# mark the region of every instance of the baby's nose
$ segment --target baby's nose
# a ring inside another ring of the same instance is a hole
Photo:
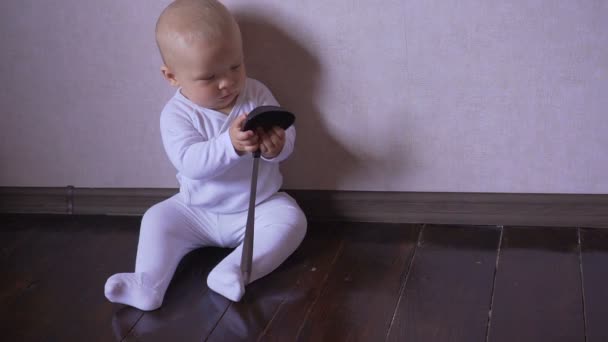
[[[232,78],[228,77],[225,77],[221,79],[219,83],[219,88],[222,89],[229,88],[233,86],[234,85],[234,81]]]

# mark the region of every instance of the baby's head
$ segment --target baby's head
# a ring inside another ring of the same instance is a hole
[[[245,71],[240,30],[235,20],[226,8],[216,0],[176,0],[161,13],[156,26],[156,40],[163,60],[162,73],[171,85],[181,87],[182,94],[198,105],[227,113],[232,107],[245,82]]]

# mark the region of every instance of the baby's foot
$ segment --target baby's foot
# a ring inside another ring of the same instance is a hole
[[[148,288],[143,285],[143,273],[120,273],[112,276],[108,279],[105,285],[105,296],[110,302],[125,304],[139,309],[145,311],[150,311],[159,308],[162,304],[162,296],[159,295],[157,291],[151,288]]]
[[[243,296],[245,292],[244,286],[239,268],[233,269],[219,268],[217,267],[209,273],[207,280],[208,287],[212,290],[231,300],[231,301],[238,302]]]

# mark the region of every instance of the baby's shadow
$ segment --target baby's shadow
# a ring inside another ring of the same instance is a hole
[[[359,160],[328,131],[322,118],[332,114],[324,112],[317,106],[319,87],[321,80],[321,67],[317,58],[307,49],[278,26],[274,24],[272,16],[262,16],[263,10],[258,8],[236,8],[234,14],[242,30],[245,59],[249,76],[262,82],[269,87],[281,105],[296,114],[297,139],[294,154],[281,166],[285,175],[285,187],[289,189],[339,189],[342,181],[358,168]]]

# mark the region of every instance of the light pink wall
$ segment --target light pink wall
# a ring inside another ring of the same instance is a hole
[[[582,193],[608,193],[608,1],[520,1],[336,1],[226,0],[242,25],[249,73],[269,85],[281,103],[297,114],[298,142],[296,154],[284,166],[287,188],[361,190]],[[53,2],[27,0],[0,2],[0,77],[4,86],[0,89],[0,186],[163,187],[176,187],[175,172],[162,151],[158,126],[159,111],[173,92],[162,80],[152,32],[157,15],[169,1],[149,0],[118,1],[64,0]]]

